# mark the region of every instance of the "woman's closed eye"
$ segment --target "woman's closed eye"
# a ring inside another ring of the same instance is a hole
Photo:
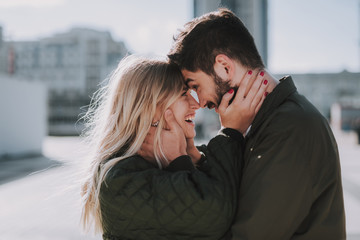
[[[183,92],[181,96],[187,96],[190,90],[191,89],[187,88],[183,90]]]

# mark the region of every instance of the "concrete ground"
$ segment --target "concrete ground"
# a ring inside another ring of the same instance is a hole
[[[48,137],[44,142],[44,158],[14,160],[13,165],[8,162],[0,162],[0,240],[79,240],[83,239],[92,240],[101,239],[100,235],[83,234],[79,223],[80,213],[80,202],[79,183],[82,176],[80,172],[86,150],[82,150],[82,145],[78,138],[68,137]],[[360,239],[360,146],[356,142],[355,134],[336,133],[341,159],[348,236],[349,240]],[[22,174],[4,177],[6,173],[5,168],[10,169],[14,173],[18,172]],[[25,175],[32,171],[36,172],[29,175]]]
[[[0,158],[0,185],[6,183],[25,177],[29,175],[38,173],[42,171],[46,171],[51,168],[56,167],[62,165],[62,162],[50,159],[40,155],[41,156],[31,156],[11,158]]]
[[[78,138],[59,138],[47,137],[44,143],[44,156],[42,160],[36,159],[37,164],[42,161],[44,167],[38,166],[40,171],[35,172],[25,177],[0,185],[0,240],[61,240],[102,239],[100,235],[96,237],[89,234],[82,234],[79,222],[81,212],[79,204],[80,195],[79,190],[79,181],[80,175],[79,167],[81,163],[82,155],[81,144]],[[22,176],[25,169],[32,165],[31,159],[16,161],[12,167],[12,172],[17,166]],[[49,169],[49,162],[54,162],[55,159],[63,164],[52,165]],[[48,170],[40,170],[44,168]]]

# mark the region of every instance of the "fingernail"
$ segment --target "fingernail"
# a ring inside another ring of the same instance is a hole
[[[230,94],[232,94],[234,91],[234,89],[231,89],[227,92]]]
[[[248,74],[251,75],[252,73],[251,69],[250,71],[249,69]]]
[[[266,92],[264,93],[265,97],[268,95],[268,92]]]
[[[267,85],[268,81],[265,79],[263,83],[265,84],[263,85]]]
[[[263,71],[259,74],[262,76],[264,76],[264,72]]]

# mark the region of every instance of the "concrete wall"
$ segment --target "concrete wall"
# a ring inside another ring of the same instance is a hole
[[[5,76],[0,76],[0,157],[6,155],[20,155],[37,153],[41,153],[43,139],[47,132],[47,94],[46,87],[39,83],[19,80]]]

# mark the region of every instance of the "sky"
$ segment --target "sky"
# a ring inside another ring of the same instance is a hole
[[[3,28],[5,40],[21,41],[26,40],[35,40],[51,36],[56,33],[66,32],[73,27],[85,27],[110,31],[115,40],[124,41],[128,49],[135,53],[145,54],[166,55],[172,43],[172,38],[176,31],[192,18],[193,10],[193,0],[58,0],[0,0],[0,24]],[[268,37],[269,48],[268,69],[274,73],[340,72],[344,70],[355,72],[360,72],[360,0],[269,0]]]
[[[354,72],[360,72],[360,0],[269,0],[270,4],[269,9],[269,69],[273,69],[278,72],[339,72],[345,69]]]

